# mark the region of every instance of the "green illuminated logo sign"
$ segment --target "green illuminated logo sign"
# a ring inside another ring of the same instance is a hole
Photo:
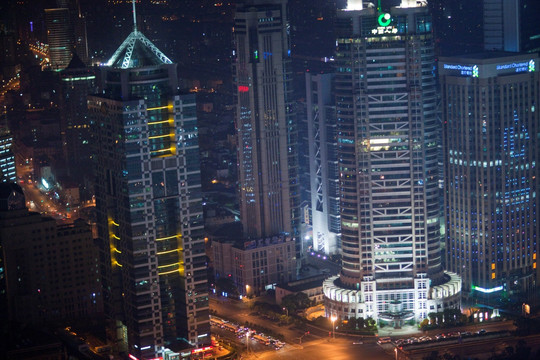
[[[391,16],[389,13],[379,14],[378,21],[379,25],[383,27],[389,26],[391,23]]]
[[[474,77],[478,78],[479,76],[479,69],[477,65],[474,65],[472,69],[472,77]]]

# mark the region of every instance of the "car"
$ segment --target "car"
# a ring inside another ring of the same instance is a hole
[[[398,339],[393,342],[398,346],[403,344],[404,342],[405,344],[405,339]]]
[[[481,329],[477,331],[477,334],[482,335],[486,334],[486,330],[485,329]]]
[[[377,343],[380,344],[389,343],[391,342],[391,338],[389,337],[382,337],[378,339]]]
[[[472,333],[468,331],[464,332],[462,332],[461,335],[463,337],[467,337],[472,336]]]
[[[437,334],[436,336],[435,334],[435,339],[438,340],[443,340],[445,338],[445,334]]]
[[[354,345],[360,345],[364,343],[361,341],[357,341],[352,343]]]
[[[451,332],[447,334],[447,337],[450,338],[455,338],[460,336],[460,333],[458,332]]]

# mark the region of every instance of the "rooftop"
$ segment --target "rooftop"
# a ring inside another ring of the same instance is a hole
[[[292,292],[299,292],[319,287],[322,287],[324,280],[330,276],[326,274],[320,274],[318,275],[312,276],[308,278],[305,278],[301,280],[292,281],[286,284],[280,284],[279,287],[283,289],[288,290]]]
[[[147,38],[139,31],[136,28],[124,41],[105,65],[111,67],[125,69],[159,65],[166,64],[172,64],[172,61],[165,55]]]

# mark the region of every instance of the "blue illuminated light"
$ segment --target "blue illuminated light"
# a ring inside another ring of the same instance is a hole
[[[475,290],[485,293],[491,293],[496,292],[502,290],[503,290],[503,286],[500,286],[488,289],[477,286],[472,285],[472,289]]]
[[[518,62],[511,63],[507,64],[501,64],[496,66],[496,69],[500,71],[501,70],[505,70],[514,69],[516,73],[517,72],[534,72],[535,70],[535,61],[531,59],[530,61]]]
[[[460,74],[466,76],[478,77],[479,71],[479,70],[477,65],[473,65],[449,64],[443,64],[443,68],[445,69],[452,70],[456,70],[460,71]]]

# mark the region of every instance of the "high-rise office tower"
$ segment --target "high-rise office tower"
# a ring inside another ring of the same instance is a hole
[[[85,64],[89,64],[89,55],[87,35],[87,28],[86,19],[82,13],[79,0],[76,0],[74,9],[70,9],[70,13],[73,25],[74,39],[74,51]]]
[[[501,50],[517,52],[520,51],[519,34],[519,0],[484,0],[484,48],[487,50]]]
[[[424,319],[428,313],[450,308],[459,308],[461,281],[456,274],[443,272],[441,267],[438,184],[437,148],[439,125],[437,118],[437,92],[434,69],[435,64],[430,15],[424,1],[403,1],[400,6],[391,8],[390,13],[377,13],[374,7],[364,8],[361,1],[350,2],[347,9],[337,14],[337,50],[335,58],[335,86],[341,202],[341,235],[342,270],[339,277],[331,277],[323,283],[327,316],[372,318],[399,326],[403,321]]]
[[[97,220],[99,237],[105,244],[108,271],[104,280],[106,313],[115,332],[113,335],[126,352],[140,359],[161,356],[168,350],[176,351],[181,345],[179,340],[184,339],[193,345],[210,343],[210,332],[205,249],[203,231],[201,185],[195,95],[178,92],[176,66],[138,30],[134,29],[102,69],[103,95],[89,97],[89,108],[94,122],[97,166],[96,198]]]
[[[489,301],[490,293],[492,303],[502,297],[503,292],[522,295],[521,302],[534,287],[537,280],[538,233],[538,162],[539,146],[538,142],[539,124],[538,106],[540,98],[539,91],[538,56],[491,52],[457,57],[441,58],[439,68],[442,90],[444,156],[445,172],[446,244],[447,268],[462,276],[464,293],[469,296]]]
[[[238,5],[235,18],[234,35],[235,46],[234,55],[234,80],[237,104],[236,125],[238,137],[238,159],[241,220],[245,237],[255,239],[287,233],[297,239],[297,259],[300,255],[300,243],[298,238],[299,218],[299,199],[297,145],[297,132],[292,100],[291,50],[289,39],[289,26],[287,17],[286,0],[245,0]]]
[[[68,8],[53,8],[51,9],[45,9],[45,19],[47,31],[47,35],[49,44],[49,51],[50,65],[52,70],[59,71],[68,66],[71,59],[71,55],[73,47],[73,36],[69,10]]]
[[[82,220],[77,220],[74,224],[58,225],[53,218],[45,217],[38,213],[30,212],[26,207],[24,194],[20,186],[13,183],[0,183],[0,304],[3,312],[7,309],[8,315],[2,317],[4,321],[8,320],[22,323],[41,324],[49,322],[92,318],[103,315],[103,308],[101,288],[99,276],[98,251],[93,239],[90,226]]]
[[[311,201],[310,202],[312,225],[313,250],[328,254],[337,254],[339,249],[340,230],[339,193],[339,175],[337,151],[337,127],[332,86],[332,74],[316,74],[306,73],[305,79],[306,83],[306,98],[309,158],[309,172]]]
[[[80,184],[84,184],[89,188],[89,182],[93,180],[93,168],[91,160],[91,138],[90,121],[88,116],[87,95],[96,93],[97,89],[95,71],[87,67],[81,60],[75,52],[69,64],[60,74],[61,84],[61,97],[60,102],[62,111],[60,126],[64,156],[67,162],[67,167],[70,177]],[[94,193],[89,191],[87,194]]]
[[[536,17],[540,9],[540,3],[535,0],[484,0],[483,5],[484,49],[490,51],[494,50],[516,52],[536,52],[540,51],[540,28],[537,26]]]
[[[4,126],[0,125],[0,182],[16,182],[16,169],[15,158],[13,150],[13,137],[9,130]]]

